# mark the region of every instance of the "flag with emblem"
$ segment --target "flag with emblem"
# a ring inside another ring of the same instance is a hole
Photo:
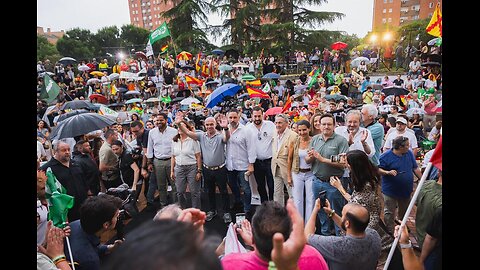
[[[41,92],[39,98],[47,101],[47,103],[50,103],[56,99],[56,98],[59,94],[61,89],[60,88],[56,82],[47,74],[45,74],[44,77],[44,83],[42,89],[41,87]]]
[[[426,32],[431,35],[437,37],[442,37],[442,15],[440,9],[440,5],[438,2],[435,10],[429,23],[426,28]]]
[[[166,22],[162,22],[164,23],[157,28],[151,33],[150,32],[149,39],[151,45],[152,43],[152,45],[157,41],[168,36],[170,36],[170,32],[169,30]]]
[[[262,91],[266,93],[270,92],[271,90],[271,89],[270,85],[267,81],[262,90]]]
[[[56,178],[52,171],[50,167],[46,171],[47,180],[45,186],[46,194],[46,198],[48,202],[49,206],[48,220],[52,220],[54,226],[61,228],[65,227],[67,219],[68,210],[72,208],[74,204],[74,197],[68,195],[66,190]]]
[[[197,84],[195,85],[201,86],[203,85],[203,81],[194,77],[187,75],[185,75],[185,77],[187,84]]]
[[[268,94],[264,93],[261,89],[255,88],[251,86],[247,85],[247,87],[246,88],[248,93],[251,98],[263,98],[268,99],[271,97]]]

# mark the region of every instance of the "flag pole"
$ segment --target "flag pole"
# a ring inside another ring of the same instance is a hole
[[[433,166],[431,162],[428,162],[427,166],[420,180],[414,193],[404,216],[401,223],[398,237],[395,238],[391,248],[384,266],[383,270],[387,270],[390,262],[393,256],[393,254],[400,238],[404,226],[406,226],[406,223],[412,209],[423,185],[432,167]]]
[[[74,261],[72,254],[71,248],[69,240],[69,237],[65,237],[66,241],[69,254],[71,263],[72,270],[75,270]]]

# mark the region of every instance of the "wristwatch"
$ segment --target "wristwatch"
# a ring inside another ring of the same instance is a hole
[[[412,248],[412,244],[410,240],[409,239],[408,243],[404,244],[400,243],[400,247],[401,249],[405,249]]]

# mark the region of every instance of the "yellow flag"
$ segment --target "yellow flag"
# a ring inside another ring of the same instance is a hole
[[[111,93],[112,95],[116,95],[117,91],[117,89],[114,84],[111,84]]]
[[[438,2],[436,8],[428,25],[426,28],[427,33],[433,36],[438,37],[442,37],[442,16],[439,3]]]

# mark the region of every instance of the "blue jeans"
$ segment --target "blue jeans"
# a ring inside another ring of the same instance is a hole
[[[343,208],[346,203],[346,201],[341,194],[335,187],[331,186],[329,182],[324,182],[316,177],[313,183],[313,192],[316,200],[319,196],[319,192],[326,189],[326,197],[330,203],[330,207],[340,216]],[[341,228],[334,223],[332,219],[328,218],[324,211],[322,210],[318,212],[318,217],[320,221],[321,227],[321,235],[331,235],[330,227],[331,228],[335,225],[335,234],[340,236]]]
[[[244,192],[243,199],[244,212],[250,211],[251,207],[251,192],[249,182],[245,181],[245,174],[246,170],[240,171],[235,170],[231,171],[227,171],[228,183],[231,189],[235,199],[235,203],[239,203],[241,201],[240,194],[240,186],[243,190]]]

